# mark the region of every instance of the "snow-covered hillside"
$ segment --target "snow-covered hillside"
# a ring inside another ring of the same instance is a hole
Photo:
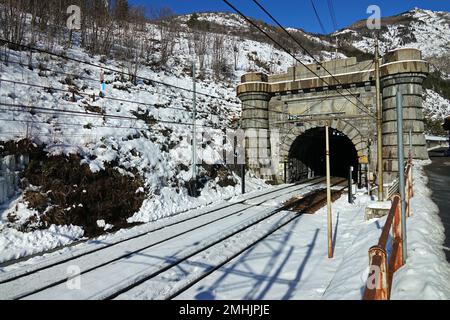
[[[421,50],[424,58],[431,63],[431,70],[439,73],[441,78],[445,80],[450,78],[450,13],[415,8],[415,9],[393,17],[387,17],[382,19],[382,28],[378,33],[380,48],[382,53],[399,48],[415,48]],[[375,46],[373,32],[367,29],[365,20],[341,30],[332,35],[337,36],[339,40],[345,43],[349,43],[353,46],[365,52],[373,53]],[[425,91],[424,100],[425,116],[434,119],[442,119],[450,114],[450,110],[449,97],[444,97],[433,90],[429,89]]]
[[[136,193],[144,192],[146,196],[140,209],[128,218],[129,222],[147,222],[203,205],[240,193],[240,179],[232,172],[220,165],[224,149],[230,151],[231,144],[222,145],[224,132],[240,114],[240,106],[235,97],[235,86],[241,74],[248,70],[263,70],[258,61],[273,61],[273,70],[278,73],[286,69],[289,64],[283,53],[264,43],[248,40],[240,41],[240,56],[233,77],[226,81],[215,81],[210,69],[210,55],[206,57],[206,69],[197,81],[197,121],[198,131],[207,130],[208,134],[204,140],[199,136],[199,144],[203,142],[200,154],[206,166],[199,167],[199,176],[203,178],[204,185],[200,197],[191,197],[189,188],[192,177],[191,163],[192,101],[192,78],[190,72],[191,59],[189,44],[189,34],[182,32],[173,49],[178,54],[169,61],[170,67],[158,71],[146,66],[141,66],[138,72],[139,78],[136,85],[122,77],[121,73],[104,70],[106,89],[104,98],[99,97],[101,68],[35,52],[30,60],[27,51],[2,50],[0,69],[0,99],[2,111],[2,124],[0,128],[1,141],[29,139],[39,146],[43,146],[48,156],[77,154],[93,173],[100,172],[110,165],[122,174],[144,179],[142,187],[137,189]],[[27,208],[28,203],[22,194],[2,208],[1,239],[2,246],[12,245],[19,238],[18,231],[7,231],[12,228],[29,232],[41,226],[38,219],[48,211],[38,212]],[[93,64],[120,71],[124,69],[122,62],[112,60],[106,61],[100,56],[90,56],[78,47],[73,47],[62,54]],[[45,239],[38,247],[47,249],[55,245],[68,242],[57,240],[66,234],[36,232],[32,236],[24,233],[22,244],[26,247]],[[265,182],[247,177],[247,191],[263,187]],[[77,229],[72,240],[84,234]],[[236,41],[235,37],[227,37],[226,42]],[[63,52],[63,48],[58,47],[53,52]],[[18,255],[30,253],[20,249]],[[62,208],[70,214],[72,208]],[[148,29],[156,27],[148,23]],[[100,220],[99,227],[106,224]],[[219,163],[219,168],[210,167]]]
[[[410,11],[394,17],[383,18],[380,33],[380,49],[383,53],[397,48],[406,47],[418,48],[422,51],[424,58],[440,57],[443,56],[448,57],[448,52],[450,48],[450,12],[438,12],[416,8]],[[374,40],[371,31],[366,28],[365,21],[361,22],[335,33],[338,37],[346,40],[350,40],[355,47],[367,52],[374,52]]]
[[[428,89],[424,91],[424,100],[425,116],[429,118],[437,120],[441,120],[448,116],[450,112],[450,100],[444,98],[433,90]]]

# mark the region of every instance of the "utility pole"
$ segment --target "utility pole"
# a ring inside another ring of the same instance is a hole
[[[331,195],[331,190],[330,167],[330,162],[329,139],[329,124],[327,120],[325,128],[325,132],[326,162],[326,172],[327,194],[327,214],[328,236],[328,258],[333,258],[333,253],[332,232],[332,218]]]
[[[402,93],[398,89],[396,96],[397,125],[397,144],[398,166],[399,182],[399,186],[401,205],[401,225],[403,242],[402,247],[403,261],[406,261],[407,257],[407,243],[406,220],[406,207],[405,194],[404,155],[403,127],[403,98]]]
[[[193,132],[192,153],[192,178],[194,183],[194,187],[195,189],[194,193],[196,193],[196,187],[197,189],[196,183],[197,169],[196,171],[197,159],[196,150],[197,146],[196,135],[196,76],[195,59],[192,64],[192,68],[193,88],[193,110],[192,114],[193,126]]]
[[[382,149],[383,151],[382,144],[382,106],[380,92],[380,79],[379,50],[378,39],[376,39],[375,52],[375,66],[376,88],[376,98],[377,120],[376,118],[377,124],[377,152],[378,174],[378,201],[384,201],[383,190],[383,160]]]
[[[336,44],[335,53],[335,60],[339,59],[338,58],[338,39],[336,34],[335,39],[335,46]]]

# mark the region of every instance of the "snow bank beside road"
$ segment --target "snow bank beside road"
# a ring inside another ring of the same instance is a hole
[[[408,221],[407,229],[408,241],[408,257],[407,264],[395,273],[394,278],[392,292],[392,299],[450,299],[450,265],[446,260],[442,247],[444,242],[444,228],[438,214],[439,210],[435,203],[431,200],[431,192],[427,185],[428,180],[422,167],[429,162],[422,162],[414,167],[414,197],[412,200],[412,214]]]

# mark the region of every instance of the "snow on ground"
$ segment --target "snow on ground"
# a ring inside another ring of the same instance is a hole
[[[283,228],[215,272],[180,295],[177,299],[355,299],[361,299],[364,290],[368,269],[368,249],[377,243],[386,218],[364,221],[364,208],[371,201],[368,196],[360,194],[354,206],[349,206],[344,196],[333,205],[333,222],[335,250],[333,259],[327,259],[326,224],[326,211],[324,207],[314,215],[304,215],[293,223]],[[421,163],[416,162],[415,170],[415,196],[412,202],[412,215],[408,220],[408,263],[394,275],[392,299],[450,299],[450,266],[446,260],[442,248],[444,234],[442,224],[438,218],[436,205],[430,200],[430,192],[426,185],[426,178]],[[191,268],[206,268],[203,264],[192,263]]]
[[[34,214],[34,210],[27,209],[20,196],[8,204],[0,207],[1,218],[0,223],[0,263],[28,256],[67,245],[77,240],[86,240],[83,236],[84,232],[80,226],[61,226],[51,225],[49,229],[37,230],[29,232],[24,232],[17,230],[16,225],[11,225],[8,221],[8,214],[19,214],[20,219],[16,224],[20,226],[19,222]],[[194,198],[174,192],[169,188],[164,188],[160,197],[145,200],[141,209],[128,219],[128,222],[142,222],[149,226],[140,226],[91,239],[92,242],[103,241],[117,237],[122,238],[133,235],[141,229],[149,229],[156,221],[186,212],[193,209],[206,206],[224,199],[234,199],[241,191],[241,184],[224,188],[218,186],[212,188],[206,187],[198,198]],[[258,190],[269,188],[263,181],[247,175],[246,180],[246,190],[250,194]],[[110,224],[105,224],[105,230],[112,228]],[[33,263],[41,259],[32,259]],[[102,224],[102,219],[96,222]]]
[[[348,205],[346,197],[343,196],[333,204],[333,231],[335,235],[334,258],[328,260],[327,235],[327,219],[326,208],[321,209],[313,215],[305,214],[290,224],[276,232],[224,266],[176,298],[179,299],[249,299],[253,300],[266,299],[321,299],[329,284],[344,259],[347,248],[351,246],[357,234],[363,219],[362,213],[366,204],[369,200],[367,196],[361,194],[353,206]]]
[[[0,263],[6,261],[30,255],[69,244],[78,239],[82,238],[84,232],[82,228],[78,226],[63,226],[51,225],[48,229],[36,230],[37,231],[23,233],[13,228],[9,228],[0,226],[0,230],[1,234],[0,239],[0,249],[1,253],[0,258]]]
[[[333,204],[333,226],[334,258],[328,259],[327,252],[326,208],[322,208],[314,215],[302,215],[197,283],[176,298],[179,299],[351,299],[361,299],[368,273],[368,249],[378,242],[386,217],[364,221],[364,209],[372,200],[360,189],[354,205],[348,205],[345,195]],[[430,190],[426,187],[427,179],[422,168],[427,162],[414,162],[414,192],[411,216],[408,220],[408,263],[395,273],[391,299],[450,299],[450,268],[443,251],[444,229],[438,217],[438,207],[430,200]],[[296,215],[291,212],[283,212],[234,237],[190,258],[186,262],[118,297],[140,299],[166,297],[243,248]],[[124,278],[117,277],[113,279],[121,286],[128,284],[137,273],[131,272],[129,268],[139,269],[142,276],[154,272],[148,268],[160,268],[162,262],[171,263],[175,257],[188,255],[199,247],[216,242],[218,236],[223,236],[252,221],[271,212],[275,204],[270,201],[261,206],[245,210],[240,218],[232,217],[225,219],[213,228],[203,227],[201,232],[194,232],[170,244],[149,248],[130,258],[109,265],[116,271],[107,274],[124,273]],[[77,297],[100,297],[110,292],[111,288],[105,291],[100,281],[94,281],[105,270],[86,274],[81,280],[88,286],[75,293]],[[54,297],[74,297],[73,293],[67,291],[63,284],[51,290],[42,291],[35,298]],[[140,233],[149,231],[150,223],[116,235],[117,240],[129,232]],[[78,251],[91,246],[100,246],[114,239],[110,238],[79,245]],[[55,260],[76,249],[66,248],[64,253],[49,254]],[[167,218],[165,223],[183,219],[183,215]],[[285,192],[278,195],[278,203],[290,195]],[[143,246],[142,239],[133,240],[134,245]],[[181,225],[174,225],[171,232],[178,232]],[[22,270],[10,265],[5,271]],[[21,263],[24,268],[32,268],[34,264]],[[145,241],[158,241],[152,236]],[[222,216],[227,209],[215,213]],[[201,220],[210,218],[204,216],[196,223],[202,224]],[[163,236],[170,237],[165,230]],[[121,249],[112,246],[111,250]],[[41,264],[47,260],[40,259]]]
[[[37,212],[26,207],[21,196],[6,205],[0,207],[1,218],[0,223],[0,263],[7,261],[24,257],[41,252],[67,245],[77,240],[83,240],[84,230],[78,226],[61,226],[51,225],[49,229],[35,230],[28,232],[21,231],[20,221],[25,221],[26,217],[31,216]],[[160,197],[155,197],[145,200],[140,210],[127,220],[131,223],[136,222],[149,223],[153,223],[158,220],[185,212],[191,209],[202,207],[214,203],[223,199],[229,199],[241,193],[241,186],[239,182],[236,186],[232,187],[208,186],[203,190],[198,198],[189,197],[186,193],[178,193],[169,188],[163,188]],[[251,193],[253,191],[264,189],[268,187],[264,182],[249,175],[246,178],[246,190]],[[18,214],[20,219],[13,224],[8,221],[9,214]],[[112,227],[110,224],[105,224],[106,230]],[[209,181],[209,186],[213,183]]]
[[[19,258],[66,245],[74,241],[83,237],[84,232],[82,228],[78,226],[68,225],[61,226],[51,225],[48,229],[36,230],[32,232],[24,232],[20,231],[21,224],[25,222],[27,218],[37,213],[36,211],[28,208],[25,203],[21,202],[21,196],[16,198],[0,206],[0,263],[10,260]],[[8,221],[8,215],[13,215],[17,219],[12,226]]]
[[[431,192],[426,185],[428,181],[422,167],[428,163],[416,161],[414,168],[414,197],[411,202],[412,207],[411,216],[407,221],[407,238],[408,258],[407,263],[394,274],[393,286],[390,299],[450,299],[450,266],[445,257],[442,246],[444,241],[444,228],[438,216],[438,208],[430,199]],[[360,299],[367,278],[368,268],[368,249],[377,243],[381,229],[385,222],[386,217],[366,222],[361,222],[361,227],[358,235],[347,250],[343,261],[323,298],[328,299]]]

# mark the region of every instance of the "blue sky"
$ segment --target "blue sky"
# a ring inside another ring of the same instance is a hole
[[[379,5],[382,12],[382,16],[388,16],[395,15],[416,7],[427,9],[443,11],[450,11],[450,1],[446,0],[383,0],[379,1],[373,0],[333,0],[338,27],[343,28],[357,21],[368,17],[366,11],[368,6],[374,4]],[[260,3],[267,9],[284,25],[288,27],[293,27],[302,28],[310,32],[322,32],[311,5],[311,0],[260,0]],[[216,11],[225,11],[229,12],[232,10],[221,0],[129,0],[129,4],[143,5],[147,7],[170,7],[178,14],[183,14],[195,12]],[[228,0],[235,6],[249,16],[269,22],[271,22],[264,14],[251,0]],[[327,32],[333,31],[331,20],[327,4],[327,0],[314,0],[316,6]]]

